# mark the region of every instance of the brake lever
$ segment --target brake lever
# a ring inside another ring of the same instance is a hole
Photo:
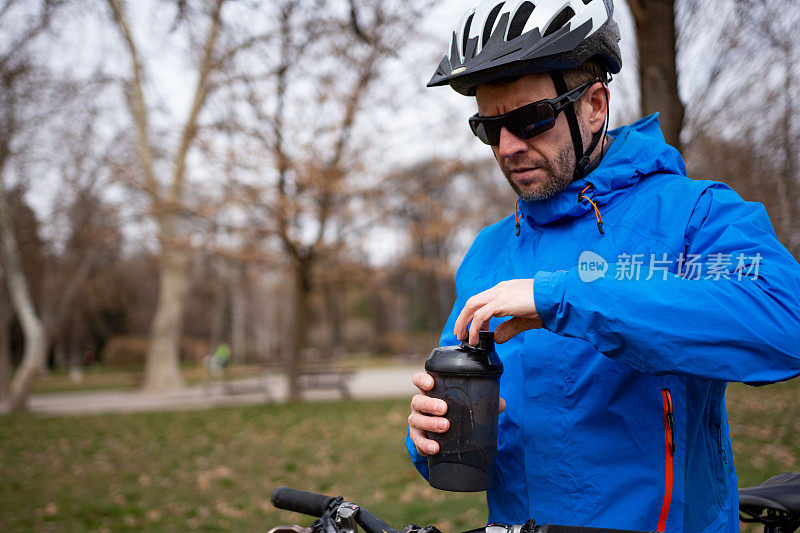
[[[342,497],[340,496],[333,499],[329,505],[327,510],[318,518],[312,522],[311,527],[314,533],[338,533],[338,526],[336,522],[339,507],[349,503],[350,502],[344,502]],[[350,533],[356,530],[352,529]]]

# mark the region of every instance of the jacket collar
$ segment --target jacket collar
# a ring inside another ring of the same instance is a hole
[[[589,196],[601,209],[613,202],[614,198],[624,193],[627,188],[649,175],[662,172],[686,175],[685,163],[676,148],[666,144],[658,122],[658,113],[640,119],[632,124],[607,132],[614,140],[600,164],[588,176],[572,182],[561,193],[547,200],[519,202],[519,208],[527,224],[534,227],[553,222],[566,217],[579,217],[592,209],[592,203],[585,198],[581,198],[581,193],[588,185],[592,185],[584,195]]]

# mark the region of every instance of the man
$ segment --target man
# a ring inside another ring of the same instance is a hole
[[[469,120],[476,137],[490,145],[506,179],[519,198],[516,214],[487,227],[476,237],[456,276],[457,298],[441,338],[443,346],[466,340],[475,345],[480,328],[493,329],[504,368],[500,390],[507,406],[500,416],[497,460],[487,496],[490,522],[524,523],[530,516],[541,522],[624,529],[697,532],[738,531],[737,486],[724,403],[726,381],[756,384],[789,379],[800,373],[800,266],[777,240],[763,206],[743,200],[724,184],[688,179],[681,155],[664,141],[655,115],[605,134],[608,111],[608,73],[619,73],[621,62],[612,0],[539,0],[535,2],[491,0],[466,13],[453,34],[450,48],[429,85],[448,84],[462,94],[475,96],[479,112]],[[427,433],[447,431],[446,404],[424,394],[432,388],[431,376],[420,372],[413,380],[421,392],[412,399],[407,448],[418,470],[427,477],[426,455],[439,451]]]

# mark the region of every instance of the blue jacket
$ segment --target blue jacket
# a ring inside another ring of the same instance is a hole
[[[467,298],[506,279],[534,278],[534,302],[546,328],[521,334],[495,347],[505,366],[500,392],[509,407],[500,415],[497,463],[487,495],[490,522],[523,523],[531,516],[541,523],[647,530],[665,526],[671,532],[738,532],[737,486],[724,401],[726,381],[758,384],[790,379],[800,372],[800,266],[777,239],[763,205],[744,201],[724,183],[687,179],[685,165],[678,151],[665,143],[655,115],[609,133],[615,139],[599,167],[549,201],[519,203],[524,221],[517,237],[513,215],[483,229],[458,268],[456,282],[457,298],[441,339],[441,345],[457,344],[452,327]],[[427,464],[407,438],[407,448],[418,470],[427,478]],[[603,233],[599,229],[592,202],[599,207]]]

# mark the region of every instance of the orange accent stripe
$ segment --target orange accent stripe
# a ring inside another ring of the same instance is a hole
[[[664,498],[658,523],[657,531],[663,533],[665,530],[671,502],[673,486],[673,457],[675,444],[674,439],[673,410],[671,394],[669,389],[662,389],[662,396],[664,412],[665,441],[666,455],[666,469]]]

